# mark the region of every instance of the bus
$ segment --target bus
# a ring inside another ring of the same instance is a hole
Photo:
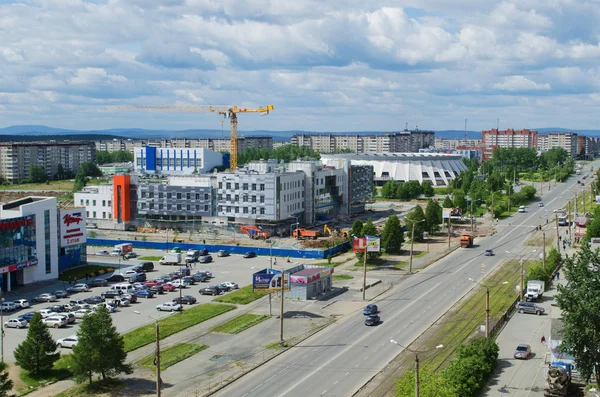
[[[568,214],[563,214],[558,217],[558,225],[561,226],[567,226],[569,225]]]

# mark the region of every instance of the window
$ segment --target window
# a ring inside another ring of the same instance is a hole
[[[149,203],[149,209],[153,210],[154,208],[154,203]]]
[[[198,200],[200,200],[200,194],[198,193],[195,194],[195,199]]]
[[[263,191],[265,190],[265,184],[260,184],[260,190]]]
[[[246,214],[248,214],[248,208],[246,207],[243,208],[243,213]]]
[[[98,217],[96,215],[96,211],[93,211],[93,218],[94,218]]]
[[[181,204],[177,204],[177,208],[176,206],[177,211],[181,211],[182,207],[181,208]]]
[[[106,200],[102,200],[102,206],[105,207],[106,205]]]
[[[226,184],[226,189],[231,189],[231,184],[232,183],[228,182]]]
[[[222,194],[218,194],[218,200],[222,200],[223,196]]]
[[[102,218],[105,219],[106,217],[106,212],[102,212]]]
[[[158,208],[159,210],[163,210],[164,205],[161,203],[159,203]]]
[[[218,185],[219,189],[222,189],[223,185],[222,181],[221,183],[220,181]]]
[[[89,199],[86,199],[86,204],[85,202],[86,206],[89,205]]]
[[[239,201],[239,195],[236,194],[235,197],[234,201],[237,202]]]
[[[207,212],[209,211],[208,205],[204,205],[204,211]]]
[[[249,196],[245,195],[243,197],[243,202],[248,202],[248,197]]]
[[[264,203],[265,201],[265,197],[264,196],[260,196],[260,203]]]
[[[231,206],[227,206],[227,211],[225,212],[230,213],[231,211]]]
[[[80,201],[80,205],[84,206],[82,205],[84,205],[84,201],[82,198]]]
[[[246,190],[244,191],[248,190],[248,183],[244,183],[243,186],[243,190]]]
[[[237,215],[239,212],[239,207],[235,207],[234,210],[234,211]]]
[[[265,208],[260,208],[260,214],[263,215],[265,214]]]
[[[252,202],[255,203],[256,201],[256,196],[252,196]]]
[[[186,210],[189,211],[191,210],[191,205],[189,204],[186,205]]]
[[[186,193],[186,200],[191,200],[191,194],[190,193]]]
[[[252,190],[255,191],[256,189],[256,184],[252,184]]]
[[[145,209],[146,207],[146,203],[141,203],[141,209]]]
[[[154,198],[154,192],[150,191],[152,192],[149,192],[149,198]]]
[[[167,204],[167,210],[171,210],[172,209],[172,205],[171,204]]]
[[[198,204],[195,205],[195,210],[198,211],[200,210],[200,205]]]
[[[251,212],[252,214],[256,214],[256,207],[252,207],[252,211]]]
[[[147,192],[143,191],[141,193],[141,198],[146,198],[146,193]]]
[[[231,201],[231,195],[229,194],[226,195],[226,200],[229,201]]]
[[[172,193],[168,192],[167,195],[167,199],[171,199],[172,197]]]
[[[86,211],[86,217],[89,218],[89,211]]]
[[[205,193],[204,196],[204,200],[209,200],[209,194]]]
[[[163,192],[159,192],[158,194],[158,198],[161,199],[163,198]]]
[[[50,210],[44,210],[44,220],[45,242],[45,268],[46,274],[51,273],[51,249],[50,216]]]
[[[107,204],[109,208],[111,205],[111,201],[109,200]]]
[[[218,212],[223,212],[223,207],[222,206],[218,206]]]
[[[179,200],[183,199],[182,198],[182,194],[181,193],[177,193],[176,199],[177,198]]]
[[[239,184],[237,181],[235,184],[235,189],[238,190],[239,190]]]

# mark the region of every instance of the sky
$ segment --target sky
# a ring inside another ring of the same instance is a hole
[[[16,2],[0,0],[0,127],[37,124],[78,130],[119,128],[176,129],[221,129],[223,118],[211,113],[184,114],[106,111],[106,106],[147,105],[235,105],[251,108],[272,104],[276,109],[265,117],[250,113],[239,115],[239,130],[376,131],[397,131],[405,128],[427,130],[465,129],[465,118],[468,130],[557,127],[598,130],[597,114],[600,103],[600,2],[596,0],[377,0],[242,0],[36,0]]]

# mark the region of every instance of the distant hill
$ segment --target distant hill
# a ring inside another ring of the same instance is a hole
[[[30,135],[25,133],[20,135],[0,135],[0,142],[24,142],[47,141],[51,139],[58,141],[91,141],[102,140],[123,139],[125,137],[121,136],[102,134],[85,134],[87,135],[79,134],[61,134],[57,136],[41,135]]]

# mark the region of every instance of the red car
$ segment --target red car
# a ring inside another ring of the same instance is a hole
[[[150,280],[145,283],[145,284],[147,287],[151,287],[161,285],[162,283],[157,280]]]
[[[167,283],[163,285],[162,285],[165,291],[172,291],[176,288],[172,285]]]

